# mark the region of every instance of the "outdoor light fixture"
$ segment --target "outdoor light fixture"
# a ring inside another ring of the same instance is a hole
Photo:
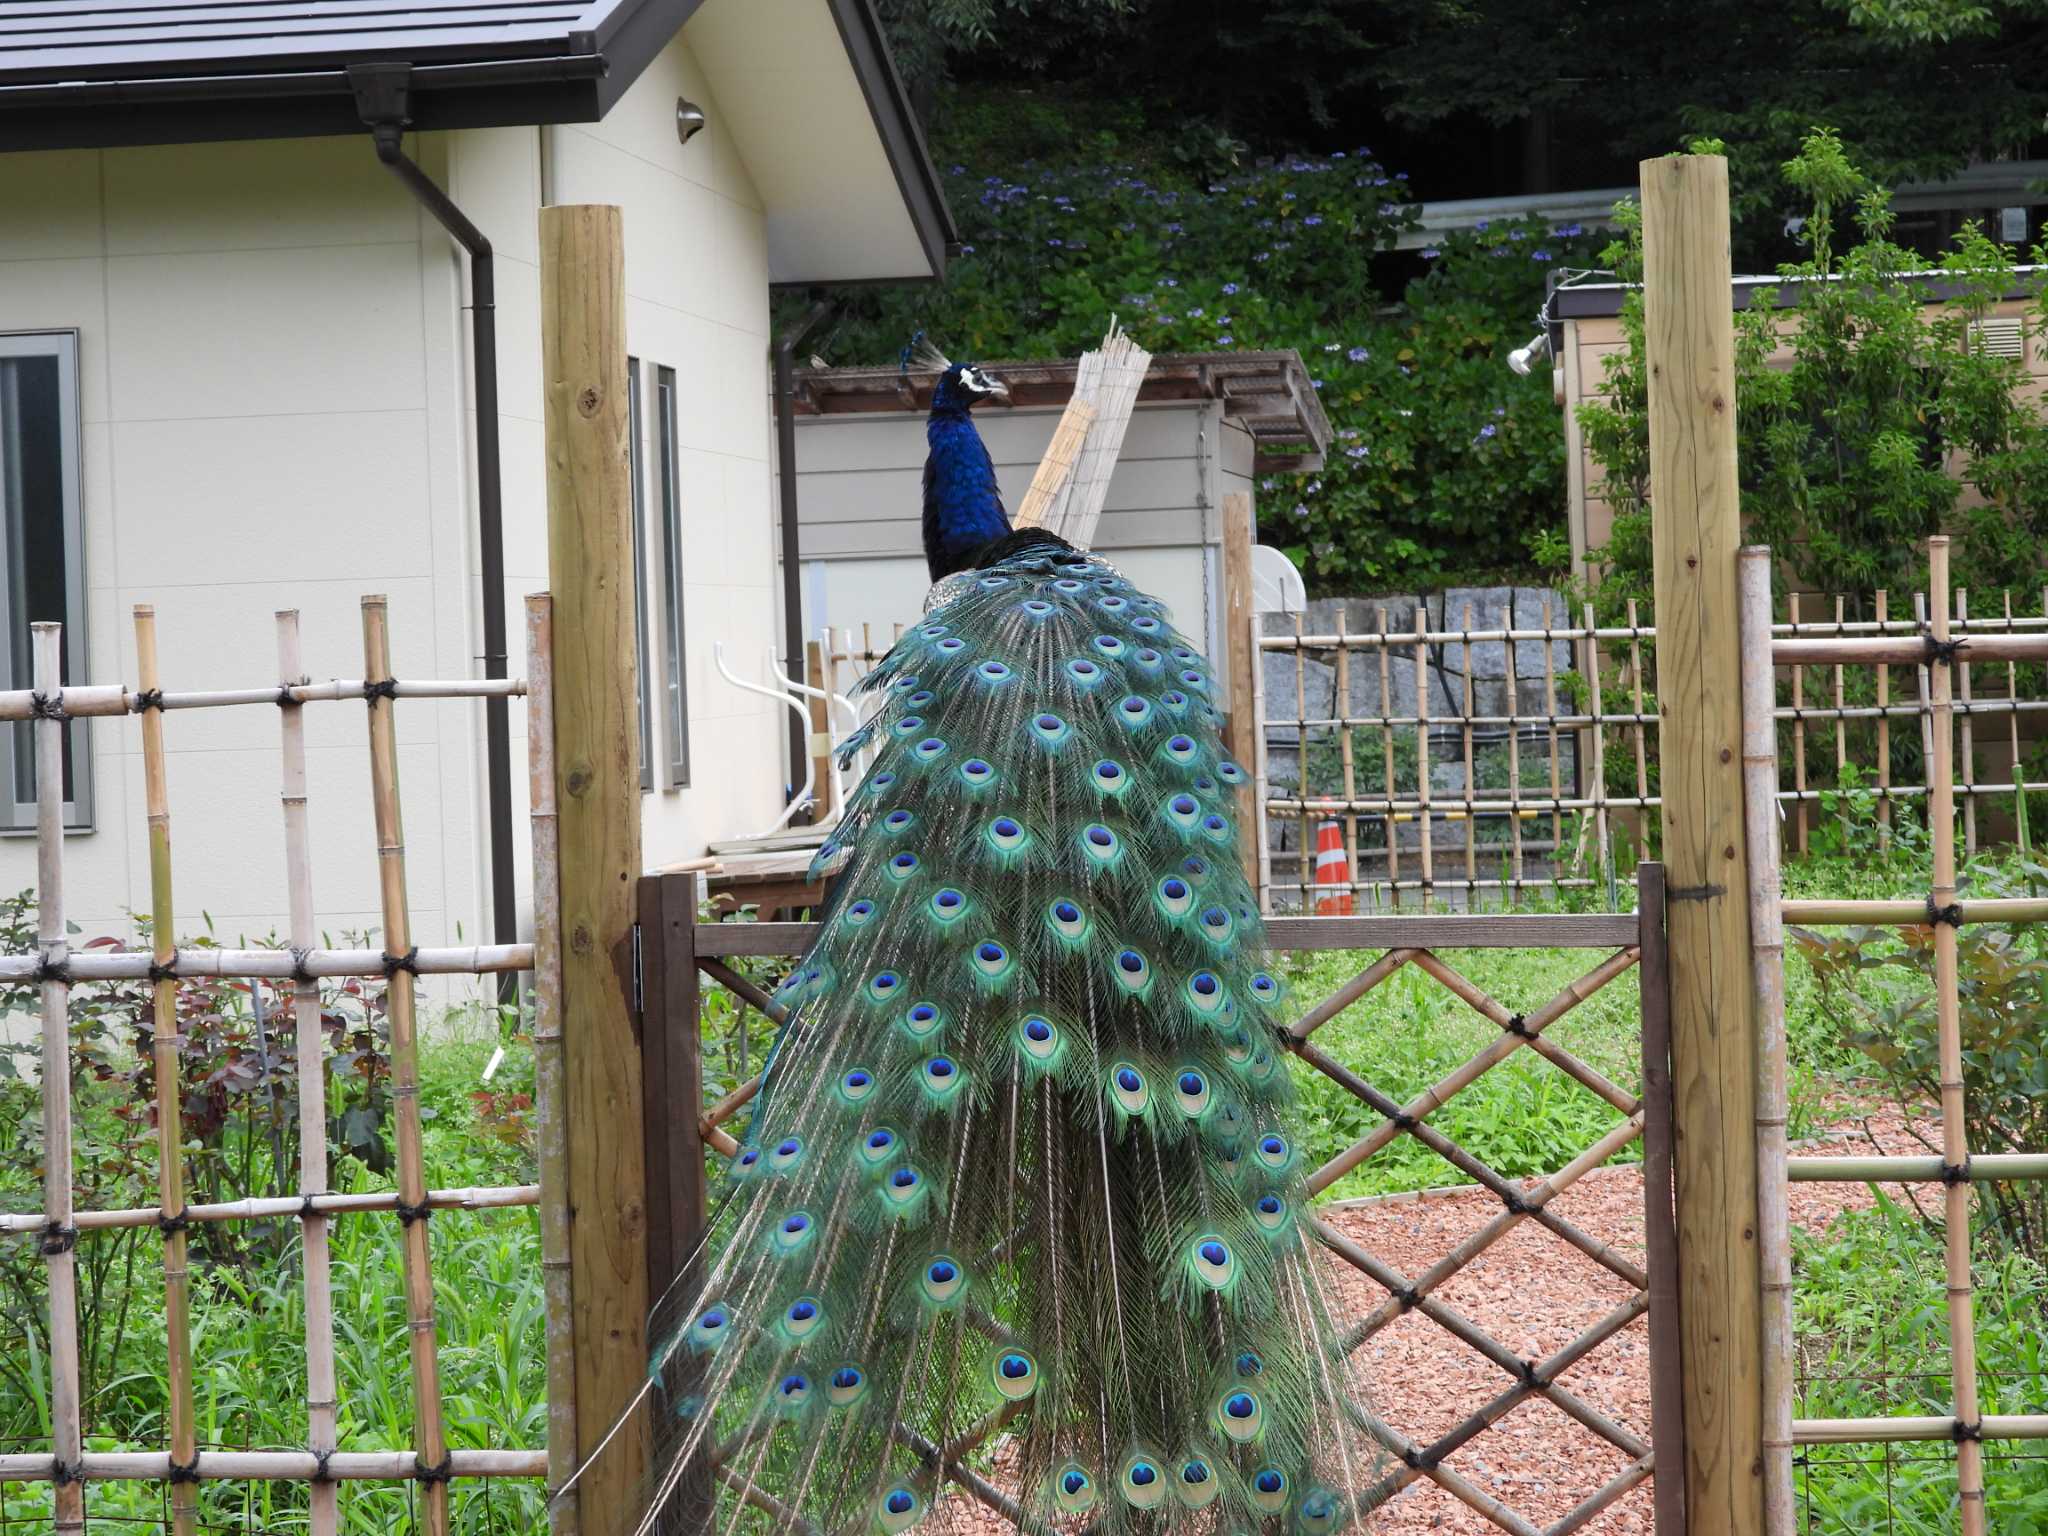
[[[676,123],[679,142],[685,145],[706,126],[706,114],[702,108],[686,98],[679,97],[676,106]]]
[[[1551,343],[1548,330],[1540,333],[1528,344],[1511,352],[1508,358],[1509,369],[1519,376],[1528,376],[1537,362],[1551,356]]]

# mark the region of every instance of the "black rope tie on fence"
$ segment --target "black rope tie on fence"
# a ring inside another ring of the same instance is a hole
[[[297,698],[294,690],[297,685],[289,684],[281,684],[277,692],[274,702],[280,708],[292,707],[303,703]]]
[[[409,1227],[414,1221],[427,1221],[433,1214],[431,1205],[424,1199],[419,1204],[408,1204],[400,1200],[394,1208],[402,1225]]]
[[[1926,659],[1931,664],[1940,665],[1953,663],[1967,643],[1967,637],[1956,637],[1945,640],[1937,639],[1931,631],[1922,631],[1922,637],[1926,652]]]
[[[1951,1425],[1951,1436],[1956,1443],[1977,1442],[1983,1440],[1983,1427],[1981,1421],[1967,1423],[1958,1419]]]
[[[174,1460],[170,1462],[168,1480],[172,1485],[185,1484],[197,1484],[200,1480],[198,1453],[196,1449],[191,1459],[187,1462],[181,1463]]]
[[[416,1454],[414,1475],[417,1481],[427,1485],[448,1483],[452,1477],[452,1453],[445,1451],[439,1463],[429,1464]]]
[[[1423,1298],[1413,1285],[1404,1285],[1392,1291],[1393,1298],[1398,1304],[1401,1311],[1405,1314],[1419,1306]]]
[[[1517,1215],[1527,1215],[1535,1213],[1537,1207],[1531,1203],[1516,1189],[1509,1187],[1501,1192],[1500,1197],[1507,1212]]]
[[[138,713],[147,713],[153,710],[161,712],[164,707],[162,689],[139,690],[134,696],[134,710]]]
[[[62,690],[54,694],[46,694],[40,691],[31,691],[31,709],[33,718],[41,720],[62,720],[67,718],[62,705]]]
[[[304,1221],[320,1214],[315,1205],[315,1196],[310,1193],[303,1195],[300,1208],[297,1214],[297,1219]]]
[[[379,680],[366,681],[363,686],[365,701],[373,704],[377,699],[394,700],[398,697],[398,681],[394,678],[387,678]]]
[[[1970,1183],[1972,1178],[1971,1159],[1966,1155],[1959,1163],[1944,1162],[1941,1166],[1940,1181],[1943,1185],[1951,1188]]]
[[[1945,925],[1960,929],[1963,923],[1963,910],[1960,903],[1941,905],[1930,895],[1926,901],[1926,910],[1927,920],[1930,925]]]
[[[327,1483],[335,1481],[329,1465],[334,1452],[332,1449],[312,1451],[316,1465],[311,1479],[312,1483]]]
[[[153,984],[168,980],[175,980],[179,975],[177,958],[175,952],[170,960],[158,963],[153,957],[147,973],[149,981]]]
[[[70,975],[68,960],[56,960],[46,951],[39,954],[35,978],[39,983],[58,982],[69,983]]]
[[[60,1458],[53,1458],[53,1482],[60,1487],[84,1482],[83,1469],[81,1462],[67,1462]]]
[[[1403,1110],[1398,1110],[1389,1117],[1392,1124],[1399,1130],[1406,1132],[1412,1132],[1420,1123],[1416,1116]]]
[[[382,960],[385,977],[390,978],[401,972],[409,973],[415,976],[419,975],[418,958],[419,950],[415,945],[402,955],[395,955],[388,952],[383,955]]]
[[[1525,1041],[1533,1041],[1536,1037],[1535,1033],[1528,1028],[1525,1014],[1517,1012],[1511,1016],[1503,1027],[1510,1034]]]
[[[293,964],[290,977],[296,984],[305,985],[316,983],[317,977],[308,967],[308,961],[312,950],[308,948],[294,946],[289,949]]]
[[[53,1257],[74,1251],[80,1232],[75,1225],[66,1225],[52,1220],[43,1229],[40,1244],[40,1252],[47,1257]]]
[[[189,1209],[182,1209],[175,1214],[159,1211],[156,1221],[160,1233],[166,1238],[187,1231],[191,1224]]]

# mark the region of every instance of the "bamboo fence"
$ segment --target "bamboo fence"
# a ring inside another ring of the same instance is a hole
[[[1253,762],[1263,909],[1269,912],[1505,906],[1575,888],[1619,897],[1637,859],[1649,857],[1657,807],[1655,629],[1630,601],[1619,626],[1545,611],[1537,626],[1473,628],[1469,604],[1456,627],[1433,627],[1427,604],[1418,605],[1412,629],[1395,625],[1381,603],[1368,626],[1312,633],[1295,614],[1291,633],[1263,633],[1268,617],[1254,614],[1253,700],[1263,762]],[[1901,805],[1930,797],[1929,776],[1903,770],[1929,756],[1934,706],[1922,642],[1930,596],[1913,594],[1914,619],[1896,617],[1895,595],[1878,592],[1864,605],[1875,617],[1851,620],[1849,599],[1792,595],[1770,628],[1791,694],[1775,706],[1784,783],[1776,790],[1793,852],[1810,853],[1823,802],[1866,808],[1886,842]],[[2013,594],[1973,617],[1965,591],[1940,598],[1946,627],[1964,640],[1948,710],[1963,728],[1954,792],[1962,802],[1965,852],[1990,835],[2030,844],[2026,795],[2048,791],[2048,777],[2028,777],[2027,757],[2048,733],[2048,696],[2021,665],[2048,661],[2048,588],[2034,613],[2017,611]],[[1317,871],[1317,832],[1340,827],[1345,872]],[[1500,651],[1505,679],[1474,665],[1488,649]],[[1892,668],[1912,667],[1913,682],[1902,690]],[[1310,666],[1328,669],[1326,682],[1312,686]],[[1414,703],[1399,699],[1410,676]]]
[[[420,681],[391,676],[386,600],[363,599],[364,678],[314,683],[303,674],[297,613],[277,614],[279,682],[256,688],[171,693],[160,686],[154,612],[136,608],[137,686],[61,684],[61,625],[34,625],[34,688],[0,692],[0,720],[33,720],[36,769],[38,938],[35,953],[0,956],[0,981],[40,985],[44,1175],[42,1210],[0,1214],[0,1235],[35,1240],[47,1270],[49,1449],[0,1454],[0,1483],[54,1482],[54,1532],[85,1532],[88,1485],[105,1481],[164,1481],[175,1536],[200,1530],[202,1483],[277,1479],[307,1484],[311,1536],[333,1536],[339,1525],[338,1483],[357,1479],[416,1482],[425,1531],[446,1536],[450,1478],[543,1478],[558,1488],[573,1471],[575,1392],[567,1339],[569,1322],[554,814],[550,611],[545,596],[528,600],[529,679]],[[399,701],[526,697],[531,733],[537,943],[418,948],[411,942],[394,719]],[[260,704],[279,709],[289,949],[182,948],[175,945],[167,713]],[[434,1323],[429,1219],[435,1211],[540,1207],[548,1341],[550,1448],[450,1449],[443,1424]],[[194,1417],[189,1231],[199,1224],[297,1218],[304,1282],[307,1429],[303,1448],[223,1450],[199,1447]],[[299,1174],[297,1193],[200,1205],[187,1202],[179,1072],[181,983],[203,977],[291,983],[297,1039]],[[535,972],[536,1118],[541,1184],[452,1190],[428,1186],[418,1098],[417,977],[526,972]],[[139,718],[150,855],[151,947],[146,951],[69,950],[64,907],[63,740],[67,720],[127,715]],[[119,979],[150,982],[158,1204],[144,1208],[80,1210],[75,1207],[70,1011],[74,985]],[[162,1232],[165,1283],[167,1410],[160,1447],[85,1450],[76,1247],[96,1234],[151,1226]],[[402,1223],[415,1439],[411,1449],[338,1448],[335,1304],[327,1239],[336,1217],[390,1212]],[[303,717],[307,704],[367,700],[370,774],[383,919],[383,949],[318,947]],[[390,1030],[398,1165],[395,1189],[351,1194],[329,1191],[320,980],[343,977],[384,979]],[[575,1499],[565,1496],[550,1511],[556,1532],[575,1533]]]
[[[1981,790],[1955,752],[1956,733],[1981,703],[1962,680],[1972,662],[2048,659],[2048,634],[2011,625],[1988,633],[1966,618],[1968,605],[1951,601],[1948,540],[1929,540],[1930,586],[1920,633],[1901,636],[1888,624],[1820,639],[1769,625],[1769,551],[1745,551],[1742,625],[1745,791],[1752,866],[1752,939],[1761,1035],[1758,1067],[1759,1245],[1764,1287],[1765,1409],[1764,1461],[1767,1536],[1792,1536],[1797,1524],[1793,1503],[1795,1446],[1860,1442],[1945,1441],[1954,1443],[1960,1529],[1964,1536],[1982,1536],[1987,1527],[1983,1441],[2048,1439],[2048,1414],[1984,1415],[1980,1410],[1972,1270],[1972,1186],[1987,1179],[2048,1178],[2048,1149],[1973,1158],[1968,1144],[1958,964],[1958,933],[1966,922],[2048,922],[2048,900],[1958,901],[1958,777],[1963,780],[1965,806]],[[1787,1186],[1792,1181],[1938,1183],[1942,1189],[1951,1412],[1948,1416],[1840,1419],[1796,1419]],[[1782,929],[1787,921],[1813,925],[1930,926],[1933,936],[1940,1131],[1939,1156],[1790,1157],[1785,1140],[1785,1016],[1782,980]],[[1927,815],[1931,860],[1929,892],[1924,901],[1785,901],[1780,896],[1778,730],[1786,713],[1777,707],[1775,670],[1791,669],[1797,699],[1802,667],[1914,666],[1925,742]],[[2016,700],[2011,740],[2014,783],[2020,782]]]

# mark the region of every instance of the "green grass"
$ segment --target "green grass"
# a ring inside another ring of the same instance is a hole
[[[531,1208],[489,1212],[438,1212],[431,1228],[440,1373],[448,1442],[458,1448],[541,1448],[547,1432],[538,1220]],[[306,1442],[303,1282],[295,1221],[252,1233],[247,1262],[206,1264],[197,1270],[193,1336],[195,1411],[202,1446],[301,1449]],[[388,1213],[340,1217],[330,1224],[342,1450],[411,1449],[413,1413],[399,1225]],[[430,1186],[445,1187],[531,1182],[535,1174],[526,1149],[485,1133],[470,1100],[493,1043],[442,1040],[423,1051],[424,1152]],[[113,1370],[103,1372],[88,1408],[94,1449],[163,1443],[165,1352],[161,1273],[151,1232],[123,1286],[129,1314],[128,1339]],[[293,1483],[202,1484],[202,1520],[239,1531],[293,1532],[306,1525],[306,1488]],[[530,1532],[545,1524],[538,1482],[459,1480],[451,1485],[452,1527],[463,1536]],[[89,1484],[88,1510],[95,1532],[156,1532],[167,1507],[160,1484]],[[416,1492],[412,1484],[341,1484],[345,1531],[411,1533]],[[40,1392],[0,1385],[0,1436],[11,1449],[47,1445],[48,1413]],[[0,1529],[48,1529],[52,1492],[46,1484],[6,1487],[0,1494]],[[363,1191],[390,1186],[359,1169],[342,1187]],[[19,1378],[40,1385],[47,1368],[35,1357]],[[502,1088],[524,1065],[514,1056],[494,1084]]]

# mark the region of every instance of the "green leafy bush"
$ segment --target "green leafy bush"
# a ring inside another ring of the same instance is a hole
[[[1069,357],[1097,343],[1113,314],[1153,352],[1220,352],[1293,347],[1302,354],[1336,436],[1320,472],[1266,475],[1260,486],[1261,540],[1289,549],[1317,592],[1354,592],[1485,578],[1526,563],[1526,550],[1563,522],[1564,445],[1547,366],[1519,378],[1506,367],[1507,352],[1531,339],[1549,270],[1588,263],[1595,245],[1582,229],[1519,220],[1460,233],[1427,253],[1423,275],[1390,251],[1418,217],[1403,179],[1363,150],[1228,167],[1229,152],[1148,153],[1142,123],[1098,111],[1078,125],[985,106],[956,112],[941,157],[963,245],[942,286],[841,291],[839,328],[827,345],[835,363],[893,363],[920,329],[954,356],[984,359]]]
[[[1981,593],[2033,585],[2048,532],[2048,424],[2024,396],[2025,364],[1990,352],[1972,328],[2000,301],[2037,290],[2015,267],[2012,253],[1967,224],[1933,274],[1919,256],[1893,242],[1889,199],[1851,163],[1832,129],[1812,131],[1783,174],[1808,205],[1801,236],[1808,257],[1779,269],[1786,286],[1757,289],[1735,319],[1741,503],[1748,536],[1771,545],[1802,589],[1848,595],[1855,618],[1876,590],[1908,591],[1925,584],[1924,539],[1937,531],[1960,535],[1954,582]],[[1606,398],[1579,407],[1588,448],[1608,485],[1615,518],[1609,542],[1591,553],[1603,572],[1597,595],[1604,610],[1649,592],[1651,567],[1647,405],[1642,293],[1628,294],[1621,319],[1626,346],[1607,362]],[[1621,234],[1604,258],[1628,283],[1641,280],[1640,214],[1624,208]],[[1949,304],[1932,310],[1937,278]]]

